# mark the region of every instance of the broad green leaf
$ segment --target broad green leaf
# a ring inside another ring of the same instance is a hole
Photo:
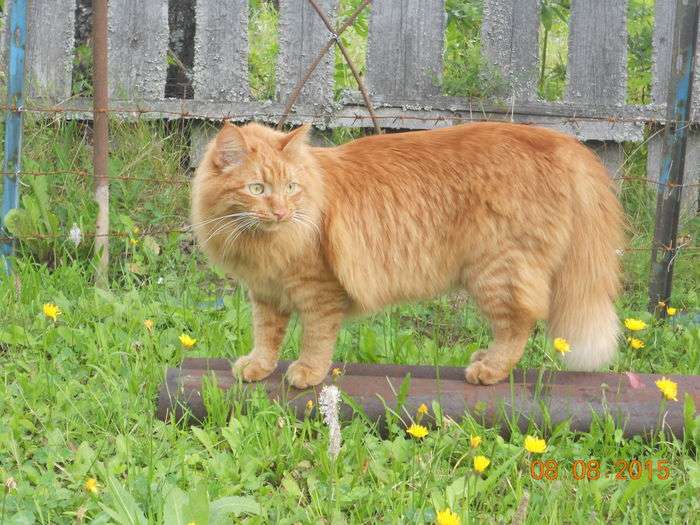
[[[121,484],[117,479],[112,476],[108,476],[106,485],[113,501],[114,509],[109,508],[103,505],[103,509],[109,513],[119,523],[123,525],[147,525],[147,521],[141,510],[132,496]]]
[[[184,507],[187,501],[187,496],[182,490],[177,487],[172,487],[166,498],[163,513],[164,525],[186,525],[187,523],[184,512]]]
[[[189,494],[188,502],[185,507],[185,515],[188,523],[194,522],[198,525],[208,525],[210,515],[209,500],[205,482],[200,482],[197,486],[194,491]]]
[[[245,514],[258,516],[262,515],[262,509],[252,496],[229,496],[218,499],[211,503],[210,508],[212,524],[224,523],[222,520],[232,514],[238,516]]]

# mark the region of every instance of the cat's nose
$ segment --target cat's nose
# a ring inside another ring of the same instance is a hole
[[[289,214],[289,210],[285,209],[278,209],[273,211],[273,215],[277,218],[278,221],[284,220]]]

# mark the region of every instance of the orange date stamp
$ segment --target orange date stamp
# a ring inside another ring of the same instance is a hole
[[[594,459],[585,460],[581,459],[574,460],[571,464],[560,465],[558,461],[551,459],[547,460],[533,460],[530,464],[531,479],[553,481],[559,479],[560,470],[564,469],[570,472],[574,480],[596,480],[602,478],[621,480],[638,480],[644,477],[649,480],[666,480],[670,477],[669,460],[640,460],[636,459],[628,460],[615,460],[611,469],[609,465],[601,465],[601,461]]]

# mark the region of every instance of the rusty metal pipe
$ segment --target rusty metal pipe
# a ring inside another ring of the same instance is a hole
[[[370,420],[383,423],[387,408],[396,409],[399,389],[407,373],[411,376],[409,392],[403,408],[412,416],[423,402],[430,407],[433,401],[439,401],[443,415],[458,421],[468,413],[487,426],[499,426],[503,434],[509,434],[511,423],[525,431],[531,421],[540,426],[549,421],[553,426],[569,419],[572,431],[588,431],[594,418],[610,415],[627,435],[647,435],[662,429],[677,436],[683,435],[683,397],[687,392],[700,407],[700,377],[673,375],[667,376],[678,383],[679,401],[664,401],[654,382],[662,376],[654,374],[636,374],[632,380],[625,374],[540,371],[514,371],[512,381],[490,386],[474,386],[465,382],[463,368],[423,366],[336,364],[343,372],[339,378],[327,378],[325,385],[334,383],[358,404]],[[206,409],[202,394],[203,378],[213,376],[219,388],[232,391],[235,401],[242,401],[254,386],[242,384],[232,375],[230,362],[222,359],[185,359],[180,368],[170,368],[159,391],[157,414],[160,419],[199,421],[206,417]],[[286,384],[283,377],[289,362],[282,362],[274,373],[260,384],[273,400],[289,405],[300,418],[304,417],[307,400],[314,400],[323,385],[307,390],[298,390]],[[341,416],[348,418],[352,416],[352,409],[344,404]]]

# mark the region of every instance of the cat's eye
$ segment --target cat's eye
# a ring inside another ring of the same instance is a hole
[[[291,194],[295,193],[298,189],[299,185],[295,182],[291,182],[287,184],[286,189],[287,194]]]
[[[261,195],[263,194],[265,189],[263,184],[261,183],[253,183],[248,185],[248,189],[251,194],[256,195]]]

